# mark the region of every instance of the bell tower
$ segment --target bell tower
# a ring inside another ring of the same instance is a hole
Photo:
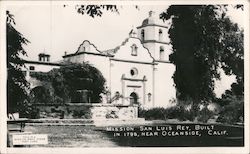
[[[148,19],[147,17],[144,21],[143,19],[142,25],[137,27],[138,31],[138,36],[143,44],[150,52],[153,57],[156,61],[169,61],[169,55],[171,52],[171,47],[169,42],[170,42],[168,34],[168,29],[169,29],[168,25],[161,20],[160,21],[159,15],[157,16],[154,11],[150,11],[149,14]]]

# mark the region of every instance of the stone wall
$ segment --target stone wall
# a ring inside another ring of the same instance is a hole
[[[92,115],[92,119],[133,119],[138,118],[138,106],[136,105],[130,106],[126,105],[121,105],[104,104],[99,106],[94,105],[91,109]]]

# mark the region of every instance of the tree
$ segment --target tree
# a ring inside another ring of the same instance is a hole
[[[14,24],[15,26],[14,16],[8,11],[6,11],[7,19],[6,23],[7,45],[7,112],[10,113],[17,112],[21,112],[26,110],[26,107],[24,102],[27,97],[27,88],[29,88],[29,84],[28,84],[22,71],[21,70],[22,67],[24,67],[24,60],[19,56],[23,55],[26,55],[26,51],[24,50],[23,45],[25,45],[30,42],[19,32],[15,29]]]
[[[220,67],[224,68],[232,67],[231,61],[232,55],[243,52],[239,49],[241,45],[237,39],[233,39],[236,33],[241,32],[236,24],[232,23],[225,13],[227,10],[227,5],[194,5],[196,6],[188,5],[183,6],[181,5],[172,5],[167,10],[161,14],[161,18],[165,20],[172,18],[172,24],[169,31],[171,42],[173,46],[173,52],[170,56],[170,61],[176,65],[176,71],[173,77],[178,93],[179,93],[178,98],[184,100],[190,98],[197,104],[203,102],[208,102],[215,99],[214,88],[214,79],[220,79],[220,75],[218,71]],[[228,35],[232,35],[230,41],[228,41]],[[229,52],[229,50],[234,50],[235,52]]]
[[[86,14],[94,18],[96,16],[101,17],[103,13],[103,11],[107,11],[116,12],[118,13],[118,10],[116,5],[76,5],[76,8],[77,12],[83,15]]]
[[[52,81],[53,86],[55,90],[55,94],[61,97],[66,96],[75,96],[77,90],[88,90],[90,93],[91,98],[91,102],[100,102],[101,97],[100,94],[105,90],[104,88],[105,80],[100,71],[94,67],[90,65],[85,63],[81,64],[75,63],[70,63],[64,66],[63,66],[59,69],[57,75],[55,71],[54,73],[55,77]],[[73,99],[73,97],[71,97],[67,99]],[[63,91],[64,94],[60,93]]]
[[[226,33],[225,40],[225,46],[224,55],[222,58],[222,67],[226,74],[228,75],[232,75],[232,74],[236,75],[236,82],[231,85],[231,88],[230,93],[231,91],[233,95],[238,96],[243,96],[244,94],[244,39],[243,30],[238,30],[237,25],[233,25],[230,27],[227,28],[230,29],[231,33]],[[228,95],[226,94],[230,91],[225,91],[227,92],[223,95]]]
[[[231,89],[230,90],[226,90],[221,99],[218,99],[220,104],[222,107],[222,109],[217,120],[217,121],[227,123],[231,123],[229,124],[240,122],[244,122],[244,53],[243,42],[244,38],[243,34],[243,30],[237,31],[237,27],[233,26],[232,27],[228,27],[232,32],[226,34],[225,52],[228,53],[224,55],[222,61],[223,61],[222,66],[222,67],[227,75],[231,75],[232,74],[236,75],[236,81],[231,85]]]
[[[34,77],[42,81],[51,82],[53,88],[54,93],[53,95],[54,99],[54,103],[65,103],[74,101],[75,98],[78,90],[88,90],[90,95],[91,101],[92,102],[100,102],[101,98],[100,94],[105,92],[104,84],[106,82],[103,76],[99,70],[94,67],[90,65],[85,63],[81,64],[77,63],[67,63],[63,66],[62,66],[58,69],[54,69],[47,73],[37,72],[38,73],[32,75],[32,77]]]

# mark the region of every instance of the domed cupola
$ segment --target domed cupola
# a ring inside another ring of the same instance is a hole
[[[157,14],[153,11],[150,11],[149,13],[149,17],[144,20],[143,19],[142,25],[137,27],[138,37],[141,41],[144,46],[145,47],[146,47],[154,58],[154,59],[162,61],[168,61],[169,59],[170,48],[168,34],[168,23],[162,22],[164,21],[159,18],[159,14]]]
[[[149,11],[149,17],[144,20],[143,19],[142,26],[146,26],[152,24],[160,24],[161,23],[159,19],[158,17],[157,19],[155,12],[153,11]]]

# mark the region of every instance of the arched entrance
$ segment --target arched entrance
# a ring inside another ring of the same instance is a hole
[[[130,95],[130,103],[131,105],[136,104],[138,104],[138,95],[134,92],[133,91]]]

